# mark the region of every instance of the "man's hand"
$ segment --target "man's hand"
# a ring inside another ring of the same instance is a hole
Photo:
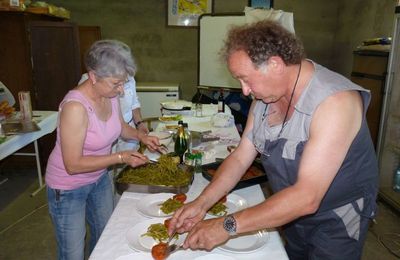
[[[201,221],[194,226],[189,233],[184,242],[183,246],[186,250],[186,248],[190,248],[194,250],[199,249],[205,249],[209,251],[218,245],[222,244],[230,238],[228,232],[223,229],[223,222],[224,218],[222,217],[220,218],[215,218]]]
[[[195,225],[204,218],[207,209],[204,208],[204,204],[202,198],[200,197],[195,200],[191,202],[186,204],[175,212],[171,220],[168,231],[172,235],[175,231],[179,233],[184,233],[190,231],[193,227]]]

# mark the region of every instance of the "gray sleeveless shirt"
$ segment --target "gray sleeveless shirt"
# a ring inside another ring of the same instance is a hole
[[[362,197],[371,202],[375,199],[378,187],[378,170],[376,157],[365,116],[370,100],[370,95],[369,91],[353,83],[344,77],[313,62],[315,69],[314,75],[295,106],[295,111],[287,122],[281,134],[279,135],[282,125],[270,127],[263,119],[265,113],[268,114],[268,105],[258,100],[253,110],[254,118],[253,130],[246,136],[252,141],[256,148],[261,154],[261,159],[272,189],[275,193],[294,184],[297,179],[299,165],[304,147],[309,137],[310,124],[314,113],[319,104],[328,97],[340,91],[356,90],[360,92],[364,106],[364,113],[361,127],[350,147],[344,161],[320,205],[319,212],[338,207]],[[319,174],[324,174],[323,168]]]

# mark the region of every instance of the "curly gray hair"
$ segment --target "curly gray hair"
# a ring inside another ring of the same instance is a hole
[[[276,22],[266,20],[266,21],[257,22],[252,24],[248,24],[241,26],[234,27],[229,32],[225,44],[220,53],[223,59],[227,61],[232,53],[242,50],[247,53],[249,57],[252,61],[255,67],[259,67],[266,63],[271,56],[280,56],[286,65],[299,64],[304,57],[305,59],[305,54],[302,42],[292,33],[288,31]]]

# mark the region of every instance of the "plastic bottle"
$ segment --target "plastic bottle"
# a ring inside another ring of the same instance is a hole
[[[394,174],[393,183],[393,190],[397,192],[400,192],[400,168],[399,166]]]
[[[224,113],[225,111],[225,104],[223,90],[221,87],[220,92],[218,99],[218,113]]]
[[[5,142],[6,136],[2,128],[1,122],[0,124],[0,142],[1,144],[4,140]]]
[[[195,169],[195,173],[201,173],[202,169],[202,153],[196,153],[194,156],[194,161],[195,159],[194,165]]]
[[[190,154],[192,151],[192,137],[190,132],[188,128],[188,124],[187,123],[183,123],[184,130],[185,134],[185,136],[187,143],[187,149]]]

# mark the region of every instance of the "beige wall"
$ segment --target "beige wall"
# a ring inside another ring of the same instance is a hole
[[[139,65],[139,70],[136,76],[138,81],[166,81],[181,82],[183,98],[190,99],[194,93],[197,82],[198,29],[194,28],[166,27],[166,0],[118,0],[114,1],[96,0],[71,0],[67,1],[55,0],[49,0],[48,2],[68,9],[72,12],[71,21],[81,25],[97,25],[101,27],[103,38],[114,38],[124,41],[131,47]],[[352,63],[352,51],[363,39],[391,35],[395,0],[342,0],[338,1],[320,0],[274,0],[275,9],[293,12],[296,33],[303,41],[309,58],[347,76],[350,75]],[[215,12],[241,12],[247,4],[248,0],[214,0]]]

